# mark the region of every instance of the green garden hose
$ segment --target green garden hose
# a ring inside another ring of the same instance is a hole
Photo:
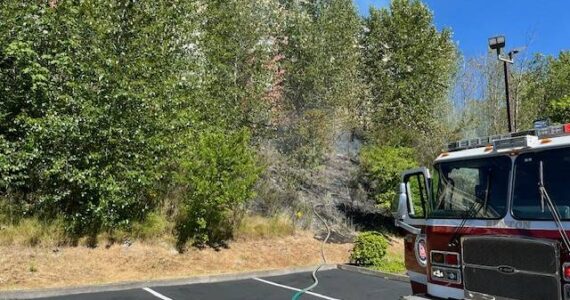
[[[320,268],[321,268],[327,264],[326,258],[324,252],[324,247],[330,237],[331,233],[330,228],[322,216],[318,214],[316,208],[319,206],[323,206],[322,204],[318,204],[313,206],[313,210],[314,214],[318,217],[325,226],[327,230],[326,238],[322,241],[320,250],[321,254],[322,262],[312,273],[312,277],[314,281],[314,283],[308,287],[305,288],[296,293],[292,298],[292,300],[298,300],[302,295],[316,287],[319,283],[318,279],[316,275]]]

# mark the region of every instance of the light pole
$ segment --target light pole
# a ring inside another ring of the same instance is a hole
[[[489,38],[489,46],[491,50],[496,50],[498,59],[503,62],[504,77],[505,85],[506,107],[507,111],[508,127],[509,132],[513,132],[513,125],[510,105],[511,103],[510,99],[509,80],[509,74],[508,65],[514,63],[514,55],[520,51],[518,50],[513,50],[507,53],[507,57],[503,56],[501,53],[506,44],[505,37],[503,36],[497,36]]]

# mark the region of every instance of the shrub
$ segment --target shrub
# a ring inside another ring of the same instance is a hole
[[[376,270],[396,274],[404,274],[406,273],[406,269],[405,264],[403,257],[401,258],[397,257],[399,258],[384,258],[382,261],[382,265],[377,265],[373,267]]]
[[[186,186],[186,191],[177,220],[176,228],[178,248],[181,252],[188,239],[192,239],[195,246],[201,247],[205,245],[216,246],[231,238],[235,227],[243,211],[244,204],[255,195],[253,189],[262,169],[257,165],[256,153],[249,145],[250,137],[248,131],[226,132],[219,130],[209,130],[199,133],[189,144],[189,148],[180,165],[179,184]]]
[[[154,212],[150,212],[143,221],[133,223],[131,229],[132,237],[139,240],[150,240],[158,238],[165,236],[170,233],[172,228],[171,224],[164,215]]]
[[[383,257],[386,255],[386,251],[388,246],[388,242],[383,236],[376,232],[361,232],[357,237],[355,241],[353,250],[350,257],[351,263],[361,266],[381,266]]]
[[[414,149],[402,147],[376,146],[369,146],[362,149],[360,156],[361,166],[361,181],[368,185],[369,192],[379,205],[388,208],[392,202],[396,199],[398,188],[401,178],[401,172],[417,166],[417,163],[414,158]]]

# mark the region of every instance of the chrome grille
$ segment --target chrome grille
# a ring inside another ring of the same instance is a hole
[[[561,299],[559,246],[557,242],[547,240],[523,238],[496,236],[483,236],[481,237],[465,237],[462,241],[463,276],[466,299],[489,299],[489,295],[497,299],[516,299],[523,300],[546,299]]]

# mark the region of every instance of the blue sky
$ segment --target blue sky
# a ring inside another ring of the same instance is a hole
[[[529,46],[525,51],[527,55],[537,52],[553,55],[557,55],[560,50],[570,50],[570,0],[506,0],[502,1],[484,0],[423,0],[433,12],[435,17],[435,22],[438,28],[447,27],[453,31],[453,37],[463,54],[467,56],[474,56],[486,53],[487,38],[494,35],[503,34],[507,37],[507,49],[523,46]],[[360,13],[367,16],[368,6],[384,7],[388,6],[390,0],[354,0],[358,6]]]

